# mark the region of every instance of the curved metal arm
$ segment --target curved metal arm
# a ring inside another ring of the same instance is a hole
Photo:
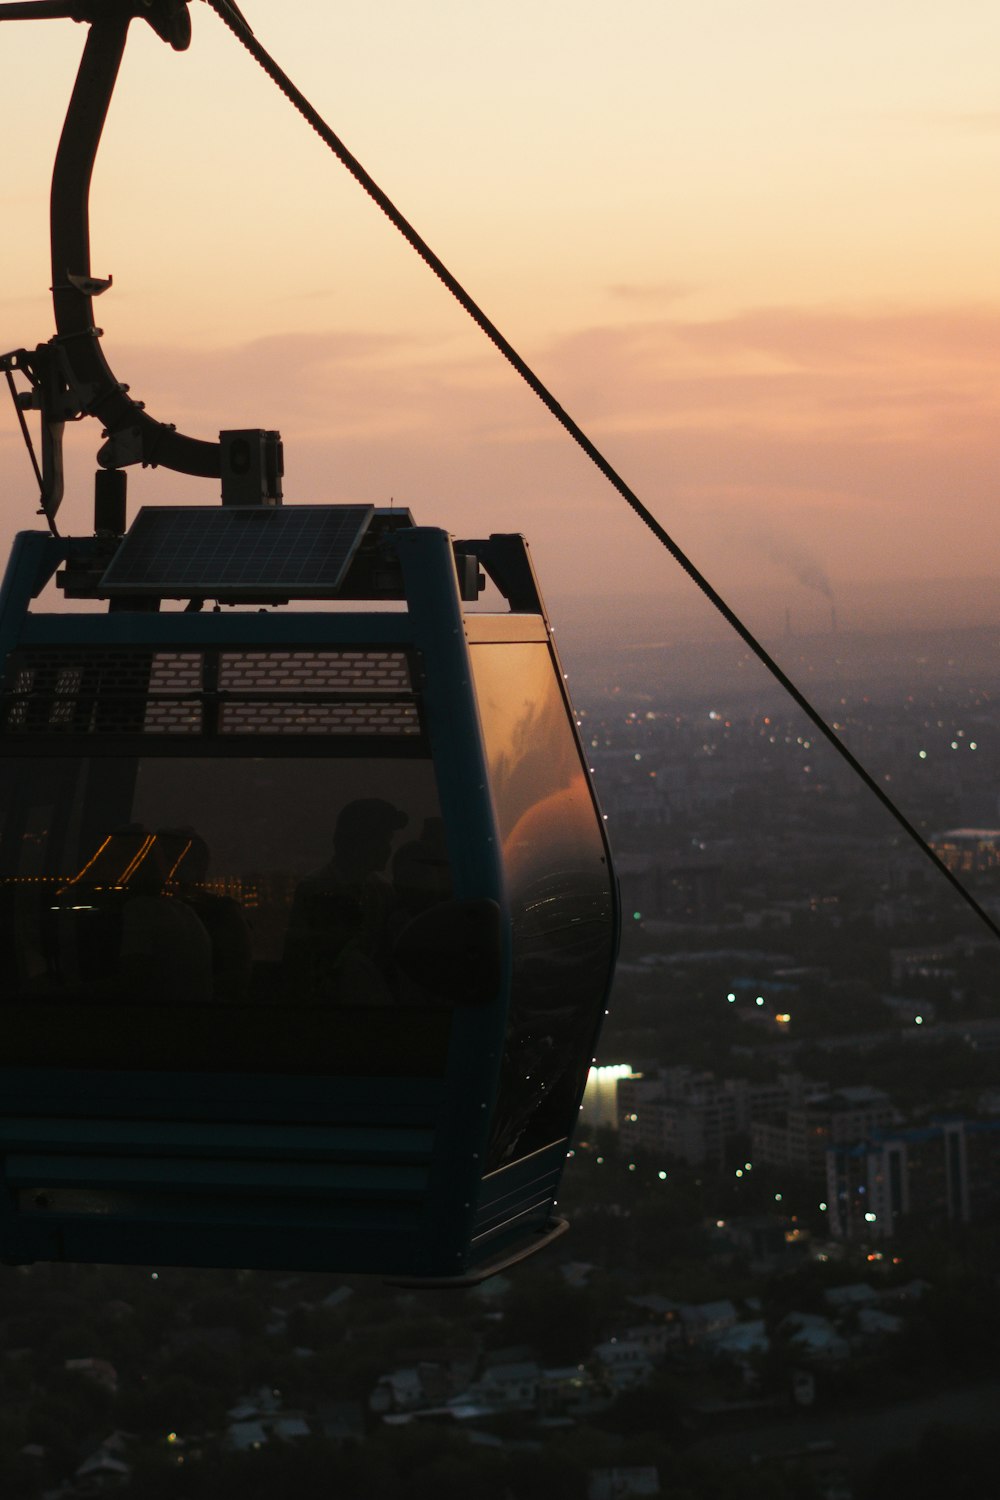
[[[103,467],[114,468],[137,462],[210,478],[221,476],[220,444],[190,438],[151,418],[116,379],[99,347],[100,330],[94,327],[92,293],[96,286],[90,272],[89,195],[94,163],[131,20],[141,14],[177,51],[185,48],[191,35],[186,0],[163,0],[147,5],[141,0],[104,0],[79,8],[89,10],[90,30],[64,123],[53,172],[50,213],[52,257],[52,291],[59,353],[70,393],[79,410],[102,420],[108,440],[97,457]]]
[[[15,3],[0,3],[0,20],[44,19],[48,18],[81,20],[89,18],[89,12],[85,14],[84,7],[69,0],[15,0]]]

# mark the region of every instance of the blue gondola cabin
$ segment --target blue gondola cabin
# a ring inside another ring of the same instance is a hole
[[[533,1250],[560,1231],[555,1199],[610,983],[619,917],[607,843],[528,553],[520,537],[458,542],[402,513],[355,506],[228,506],[143,509],[124,536],[68,540],[36,532],[18,537],[0,600],[0,1162],[0,1256],[9,1261],[60,1260],[369,1271],[396,1278],[463,1283]],[[495,610],[478,601],[485,574],[503,597]],[[46,610],[38,601],[57,584],[67,597]]]

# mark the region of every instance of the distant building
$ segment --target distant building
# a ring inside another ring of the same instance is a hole
[[[595,1346],[592,1352],[595,1372],[599,1374],[611,1389],[617,1392],[646,1383],[653,1375],[653,1366],[648,1351],[642,1342],[625,1339],[612,1339]]]
[[[811,1238],[809,1231],[790,1218],[774,1214],[744,1216],[726,1221],[713,1232],[715,1239],[746,1258],[753,1274],[766,1274],[791,1267],[805,1260],[809,1253]]]
[[[893,985],[899,985],[908,980],[948,980],[956,977],[955,959],[958,955],[954,942],[944,942],[939,944],[890,950],[891,971]]]
[[[84,1460],[75,1472],[76,1487],[69,1493],[78,1495],[87,1494],[99,1494],[109,1490],[123,1488],[128,1482],[132,1473],[132,1466],[102,1446]]]
[[[908,1153],[917,1143],[917,1135],[931,1136],[928,1132],[907,1132],[911,1139],[908,1143],[901,1136],[839,1145],[829,1148],[826,1153],[828,1218],[831,1232],[836,1238],[848,1240],[881,1239],[891,1237],[900,1218],[910,1213]]]
[[[690,858],[681,863],[667,863],[658,855],[626,852],[616,856],[616,868],[620,878],[625,901],[624,921],[668,921],[676,923],[701,925],[719,920],[723,905],[722,885],[723,865],[718,859],[707,856]],[[647,828],[657,820],[646,807],[631,808],[632,819]],[[616,821],[621,820],[621,808]]]
[[[632,1497],[658,1497],[661,1493],[658,1471],[655,1466],[634,1466],[591,1470],[588,1477],[587,1500],[628,1500]]]
[[[931,1000],[881,995],[880,1001],[898,1022],[905,1024],[931,1025],[936,1020],[937,1008]]]
[[[665,915],[675,921],[703,924],[718,921],[723,905],[722,882],[723,867],[720,862],[706,860],[688,862],[664,868],[660,874],[665,906]]]
[[[621,1079],[634,1077],[632,1066],[626,1063],[590,1067],[580,1113],[580,1126],[593,1128],[601,1126],[618,1127],[618,1084]]]
[[[78,1373],[95,1383],[102,1386],[113,1394],[118,1392],[118,1377],[114,1366],[104,1359],[92,1357],[87,1358],[70,1359],[64,1360],[64,1368],[68,1371]]]
[[[828,1318],[818,1314],[793,1311],[785,1316],[780,1325],[780,1330],[798,1355],[812,1363],[831,1365],[843,1363],[849,1357],[850,1349],[846,1339],[839,1335]]]
[[[619,1130],[623,1146],[676,1157],[694,1165],[722,1163],[728,1141],[737,1134],[749,1133],[755,1121],[769,1119],[805,1097],[813,1086],[798,1074],[781,1075],[775,1082],[759,1084],[743,1079],[717,1079],[713,1073],[679,1067],[662,1070],[655,1075],[631,1075],[618,1081],[618,1110]]]
[[[892,1237],[901,1219],[913,1214],[926,1222],[968,1223],[995,1215],[1000,1206],[1000,1120],[960,1120],[939,1121],[928,1126],[875,1134],[874,1138],[834,1147],[827,1151],[827,1196],[830,1228],[835,1237],[848,1240],[884,1240]]]
[[[542,1371],[537,1411],[540,1417],[549,1419],[578,1418],[606,1409],[613,1400],[591,1370],[582,1366],[574,1365],[569,1367],[547,1368]]]
[[[733,1328],[739,1322],[739,1315],[734,1303],[728,1299],[720,1301],[682,1306],[679,1314],[684,1333],[685,1342],[692,1346],[717,1337]]]
[[[931,840],[932,847],[951,871],[963,873],[979,873],[1000,867],[1000,830],[987,828],[966,828],[953,829],[936,835]]]
[[[485,1369],[476,1385],[470,1389],[477,1399],[496,1410],[533,1410],[538,1402],[542,1373],[537,1361],[527,1360],[513,1363],[493,1365]]]
[[[887,1094],[882,1090],[864,1086],[832,1091],[792,1106],[782,1118],[769,1121],[755,1119],[752,1131],[753,1153],[755,1162],[778,1167],[785,1166],[802,1173],[822,1178],[826,1169],[827,1151],[832,1146],[854,1144],[893,1124],[896,1112]]]

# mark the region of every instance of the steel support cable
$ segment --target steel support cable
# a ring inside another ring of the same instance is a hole
[[[53,536],[59,537],[59,533],[54,517],[44,505],[45,487],[42,473],[38,463],[30,431],[21,406],[17,389],[11,371],[8,369],[4,371],[14,408],[35,477],[39,487],[41,502],[41,514],[45,515]]]
[[[685,553],[434,252],[260,44],[242,15],[226,0],[206,0],[213,9],[377,205],[551,413],[817,729],[996,938],[1000,939],[1000,927],[860,762]]]
[[[42,476],[35,453],[29,429],[20,403],[17,389],[12,374],[8,369],[4,371],[13,405],[26,446],[29,457],[40,491],[44,492]]]

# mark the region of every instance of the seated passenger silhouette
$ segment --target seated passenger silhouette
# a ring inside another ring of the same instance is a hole
[[[167,869],[167,889],[194,913],[206,931],[210,941],[214,1000],[231,1003],[246,1000],[249,994],[253,967],[250,932],[241,906],[236,899],[211,891],[206,884],[210,855],[207,843],[192,829],[162,829],[157,836],[165,857]]]
[[[327,1001],[348,1005],[384,1005],[394,1001],[388,980],[388,944],[395,899],[392,888],[382,876],[391,854],[394,835],[408,823],[407,815],[383,798],[363,798],[347,804],[338,817],[334,833],[332,858],[321,870],[301,882],[294,897],[285,951],[285,987],[289,999],[308,1002]]]

